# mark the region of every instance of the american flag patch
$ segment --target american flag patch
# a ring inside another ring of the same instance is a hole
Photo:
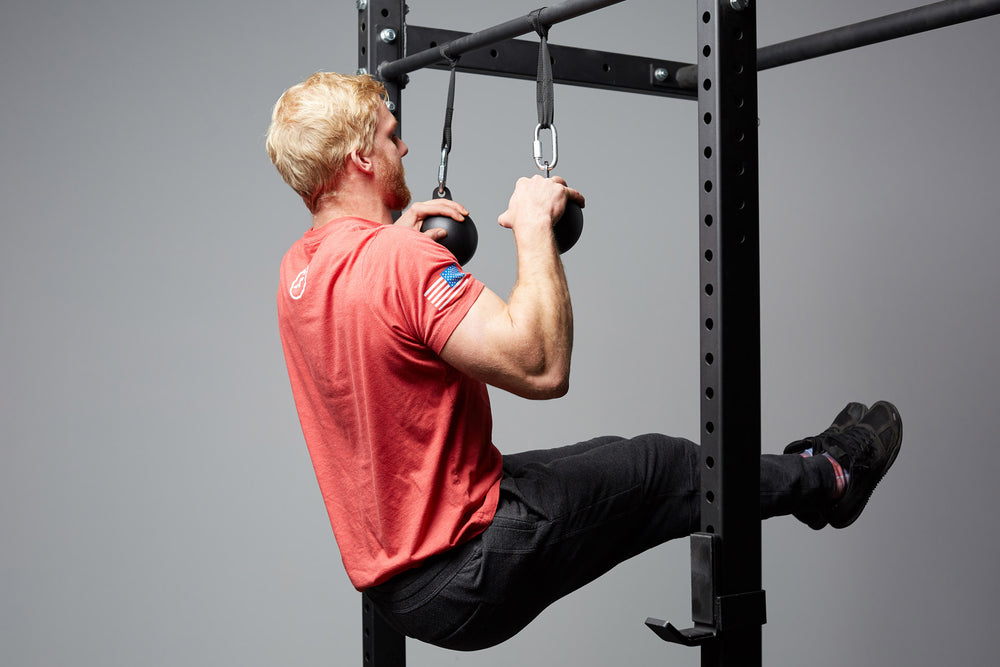
[[[461,290],[466,281],[467,274],[461,272],[457,265],[453,263],[443,270],[438,278],[423,295],[439,310],[449,303]]]

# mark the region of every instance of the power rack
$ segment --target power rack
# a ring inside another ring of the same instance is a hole
[[[759,194],[757,120],[757,72],[763,70],[1000,13],[1000,0],[948,0],[757,49],[756,9],[752,0],[696,0],[698,51],[695,63],[550,45],[554,82],[558,83],[698,101],[699,163],[701,419],[701,531],[691,536],[692,627],[684,629],[651,617],[645,623],[664,640],[702,648],[702,667],[760,666],[762,626],[766,621],[765,594],[761,587],[761,529],[758,508],[758,476],[744,471],[755,470],[760,453],[760,337]],[[515,38],[534,32],[531,13],[474,33],[406,24],[407,6],[403,0],[358,0],[358,72],[368,72],[383,82],[389,95],[388,106],[402,124],[402,93],[410,72],[423,68],[450,69],[449,59],[462,55],[456,69],[461,72],[527,79],[536,78],[538,43]],[[370,667],[405,667],[405,640],[381,618],[373,604],[363,596],[363,664]],[[537,11],[540,24],[550,26],[625,0],[569,0]]]

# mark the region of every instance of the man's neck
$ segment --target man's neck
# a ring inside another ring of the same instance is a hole
[[[384,224],[392,224],[392,213],[382,202],[377,193],[373,192],[363,192],[358,189],[349,188],[335,196],[321,202],[319,207],[313,215],[313,228],[317,229],[336,219],[346,217],[357,217]]]

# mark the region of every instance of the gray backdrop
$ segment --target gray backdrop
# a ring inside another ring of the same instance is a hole
[[[357,20],[353,0],[256,2],[6,0],[0,9],[0,134],[2,458],[0,469],[0,663],[13,666],[355,665],[360,663],[360,599],[343,572],[296,418],[278,341],[274,303],[278,261],[309,224],[307,212],[269,164],[262,146],[272,104],[284,89],[318,69],[354,71]],[[887,398],[899,405],[905,424],[904,452],[859,522],[849,530],[813,532],[789,518],[764,527],[765,662],[774,666],[991,664],[1000,553],[995,535],[998,326],[997,107],[998,19],[992,18],[760,74],[763,432],[766,452],[823,429],[846,401]],[[586,234],[565,260],[574,295],[577,337],[572,392],[558,402],[530,403],[495,392],[496,441],[504,452],[573,442],[596,434],[662,431],[694,438],[698,434],[697,119],[693,103],[558,86],[555,102],[563,176],[588,195]],[[687,541],[648,552],[551,608],[519,636],[494,650],[461,655],[409,642],[409,665],[698,665],[698,651],[664,644],[641,624],[651,614],[685,625],[690,621]],[[534,86],[529,82],[464,75],[459,78],[450,188],[480,223],[481,243],[469,269],[502,294],[514,281],[511,234],[494,224],[517,176],[533,173]],[[695,3],[635,0],[552,28],[553,43],[694,61]],[[415,72],[403,99],[410,185],[420,197],[429,195],[436,177],[446,74]],[[758,8],[761,45],[913,7],[913,0],[767,1]],[[540,5],[527,1],[411,0],[411,23],[472,31],[518,16]]]

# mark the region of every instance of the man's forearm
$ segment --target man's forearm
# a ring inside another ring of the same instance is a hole
[[[523,342],[522,363],[527,372],[538,379],[542,385],[551,387],[553,395],[563,395],[568,387],[573,338],[573,318],[570,294],[561,259],[556,248],[551,228],[532,227],[514,230],[518,261],[518,278],[508,301],[511,324]]]

